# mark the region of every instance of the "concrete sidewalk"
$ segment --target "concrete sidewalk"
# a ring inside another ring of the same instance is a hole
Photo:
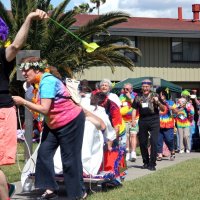
[[[143,165],[141,156],[140,158],[139,156],[137,160],[135,163],[128,162],[128,173],[126,177],[125,181],[129,181],[143,176],[147,175],[151,173],[156,173],[156,171],[150,171],[146,169],[141,169],[142,164]],[[193,152],[189,154],[183,153],[185,154],[176,154],[176,159],[173,161],[168,161],[170,160],[166,157],[165,159],[164,157],[162,161],[157,162],[157,166],[156,167],[157,171],[163,168],[169,167],[170,166],[175,165],[181,162],[194,158],[199,158],[200,160],[200,153]],[[17,190],[15,194],[11,199],[20,200],[27,199],[31,200],[35,200],[41,195],[38,191],[34,191],[25,193],[22,193],[21,183],[20,182],[16,182],[18,183],[15,183],[17,187]],[[65,196],[64,186],[62,184],[59,191],[59,200],[64,200],[66,199]]]

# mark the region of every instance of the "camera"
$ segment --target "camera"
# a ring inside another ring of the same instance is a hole
[[[190,95],[191,100],[192,99],[195,99],[196,97],[196,95]]]

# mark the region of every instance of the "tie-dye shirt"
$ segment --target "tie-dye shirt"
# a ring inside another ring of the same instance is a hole
[[[194,108],[191,103],[187,103],[184,109],[179,111],[176,117],[176,121],[178,129],[179,128],[183,128],[190,127],[192,120],[193,122],[194,112]]]
[[[66,98],[70,96],[66,89],[65,85],[63,84],[61,80],[58,79],[49,73],[44,73],[41,80],[39,87],[39,97],[40,99],[44,98],[45,99],[52,99],[52,103],[49,112],[46,116],[44,116],[45,121],[50,129],[54,129],[59,128],[64,126],[74,119],[78,116],[82,109],[71,100],[72,99]]]
[[[173,111],[170,111],[168,106],[169,106],[175,109],[176,107],[176,103],[175,105],[174,101],[170,100],[167,100],[166,103],[165,109],[164,111],[160,111],[160,128],[174,128],[174,118],[172,112]]]
[[[137,93],[132,92],[131,94],[131,98],[130,100],[125,94],[121,94],[120,97],[119,97],[122,104],[122,106],[120,110],[120,112],[124,121],[126,122],[130,122],[132,119],[132,110],[133,112],[132,104],[131,100],[132,98],[134,100],[137,95]],[[138,120],[138,116],[137,114],[137,118]]]

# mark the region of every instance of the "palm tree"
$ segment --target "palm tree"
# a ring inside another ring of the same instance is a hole
[[[126,50],[126,51],[135,53],[141,55],[139,49],[130,46],[130,39],[121,37],[113,39],[109,34],[108,28],[128,20],[129,16],[128,14],[120,12],[111,12],[94,19],[90,21],[85,25],[75,30],[74,33],[87,42],[93,41],[94,36],[99,35],[98,44],[101,46],[92,53],[87,53],[80,42],[70,35],[65,33],[65,32],[51,21],[34,21],[29,34],[26,45],[23,49],[41,50],[41,57],[46,58],[51,65],[55,65],[64,76],[72,76],[77,72],[81,72],[85,69],[96,66],[110,66],[113,72],[115,66],[124,66],[133,69],[134,63],[127,57],[122,54],[121,51]],[[6,22],[10,29],[10,39],[12,40],[21,26],[29,12],[34,9],[38,8],[50,13],[52,19],[54,19],[68,29],[72,27],[76,19],[77,10],[76,9],[65,12],[65,9],[70,0],[64,0],[61,4],[50,11],[49,10],[51,0],[11,0],[12,16],[6,11],[1,2],[0,3],[0,8],[1,16]],[[122,42],[126,45],[117,45],[117,42]]]
[[[100,9],[100,5],[105,3],[107,1],[105,0],[90,0],[90,2],[96,4],[96,7],[98,11],[98,15],[99,15]]]
[[[87,13],[88,11],[89,9],[90,11],[90,7],[88,3],[83,3],[78,6],[75,6],[74,9],[77,13]]]

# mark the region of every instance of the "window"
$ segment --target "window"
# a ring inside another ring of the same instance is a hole
[[[133,53],[134,52],[129,52],[124,50],[120,50],[121,53],[125,56],[129,58],[134,62],[137,62],[137,54]],[[138,39],[134,36],[132,37],[126,37],[129,38],[131,41],[131,45],[129,46],[133,47],[137,47],[137,40],[135,39]],[[97,42],[97,44],[99,40],[103,40],[105,36],[103,35],[99,35],[101,36],[94,36],[92,39],[93,42]],[[126,36],[122,36],[112,35],[110,37],[113,39],[124,37]],[[123,45],[127,45],[122,42],[116,42],[112,44]]]
[[[200,62],[200,39],[190,38],[172,38],[171,43],[171,61],[174,62]]]
[[[137,54],[132,52],[129,52],[125,51],[124,54],[126,56],[132,60],[132,61],[137,62]],[[131,47],[136,47],[137,46],[136,41],[136,37],[132,37],[130,38],[131,40],[131,44],[132,42]]]
[[[137,62],[137,54],[132,52],[125,51],[121,51],[122,53],[123,54],[134,62]],[[131,45],[129,46],[133,47],[137,47],[137,40],[136,39],[138,38],[134,37],[128,37],[131,41]],[[116,43],[119,45],[125,45],[122,43]]]

